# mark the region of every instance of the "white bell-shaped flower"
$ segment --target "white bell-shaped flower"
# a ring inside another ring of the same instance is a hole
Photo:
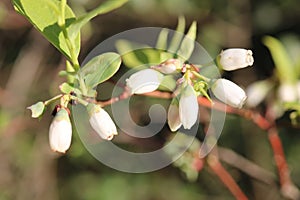
[[[175,98],[172,101],[169,107],[168,112],[168,124],[172,132],[177,131],[181,126],[182,125],[179,114],[179,108],[178,101],[175,96]]]
[[[250,107],[255,107],[263,101],[267,96],[269,92],[272,88],[273,87],[273,83],[271,81],[267,80],[261,80],[263,81],[258,81],[253,83],[248,86],[246,90],[247,98],[246,105]]]
[[[231,48],[222,51],[219,56],[219,62],[222,68],[227,71],[230,71],[254,65],[253,64],[254,60],[252,51],[250,50],[239,48]]]
[[[194,125],[197,120],[198,115],[198,111],[199,105],[198,107],[197,97],[194,90],[192,86],[188,84],[188,85],[184,87],[181,93],[180,99],[179,102],[179,114],[180,120],[182,124],[185,129],[189,129]]]
[[[49,133],[49,140],[51,149],[56,152],[65,153],[69,148],[71,144],[72,136],[72,128],[68,112],[63,108],[61,108],[56,114],[50,126]]]
[[[283,102],[292,102],[297,101],[299,95],[298,92],[299,88],[298,90],[297,84],[288,83],[284,83],[280,85],[278,89],[278,95],[279,99]]]
[[[245,102],[245,101],[247,97],[245,92],[244,91],[244,90],[234,83],[226,79],[219,79],[215,81],[211,88],[212,91],[215,96],[220,100],[226,104],[227,104],[233,107],[241,108]]]
[[[114,136],[118,134],[116,127],[114,123],[108,113],[102,108],[98,105],[93,104],[89,104],[87,108],[89,113],[90,117],[89,121],[93,129],[97,132],[100,137],[106,140],[112,140]]]
[[[141,94],[154,91],[157,89],[162,81],[163,77],[163,75],[159,72],[153,69],[145,69],[140,71],[139,71],[131,75],[126,81],[127,86],[130,88],[132,94]]]

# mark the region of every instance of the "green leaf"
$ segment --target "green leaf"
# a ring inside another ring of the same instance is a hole
[[[162,81],[158,89],[164,91],[174,91],[177,85],[176,86],[176,81],[173,77],[172,75],[167,75],[165,76],[164,76]]]
[[[99,84],[107,80],[113,76],[118,70],[121,64],[121,58],[119,54],[111,52],[109,52],[97,56],[92,59],[85,65],[81,69],[79,72],[79,77],[83,79],[85,83],[87,88],[93,88]]]
[[[60,1],[56,0],[13,0],[14,8],[15,6],[16,11],[25,16],[35,27],[38,30],[59,50],[67,57],[70,59],[71,58],[71,54],[66,43],[66,41],[61,29],[61,28],[58,24],[58,16],[60,16]],[[65,12],[66,26],[67,30],[71,23],[75,21],[75,16],[73,12],[70,7],[66,6]],[[71,42],[73,42],[73,46],[75,47],[75,53],[77,57],[80,49],[80,34],[76,34]]]
[[[277,76],[278,76],[281,82],[288,82],[295,83],[297,80],[297,73],[294,72],[294,68],[290,58],[286,50],[283,45],[279,40],[275,38],[270,36],[267,36],[263,38],[263,42],[269,49],[271,53],[272,57],[274,61],[277,72]]]
[[[162,30],[159,35],[157,40],[156,47],[158,49],[162,50],[166,50],[167,46],[168,32],[168,30],[166,29],[162,29]]]
[[[289,33],[290,34],[286,34],[280,38],[280,40],[283,44],[285,47],[288,54],[291,59],[292,64],[293,62],[294,68],[294,72],[297,73],[297,77],[300,78],[300,56],[299,58],[300,52],[300,39],[298,35]]]
[[[184,38],[178,51],[177,54],[180,57],[178,58],[182,58],[184,61],[189,59],[193,52],[194,48],[195,38],[196,40],[197,24],[195,20],[190,27],[190,28],[187,34]]]
[[[161,62],[160,55],[160,51],[146,45],[144,45],[132,42],[125,40],[118,40],[116,43],[116,47],[118,51],[122,56],[123,63],[128,67],[132,68],[147,64],[158,64]]]
[[[295,110],[300,111],[300,106],[299,102],[288,102],[284,103],[284,108],[288,110]]]
[[[168,51],[175,54],[177,51],[183,36],[185,28],[185,18],[182,16],[181,15],[178,19],[178,24],[176,30],[176,32],[174,32],[174,35],[171,41],[170,45],[168,49]]]
[[[144,45],[140,47],[135,47],[134,44],[126,40],[118,40],[115,45],[119,53],[121,54],[123,62],[127,67],[135,67],[139,66],[143,64],[143,63],[139,58],[142,56],[136,55],[137,51],[134,52],[133,49],[140,48],[144,48]]]
[[[69,29],[71,39],[75,37],[80,31],[81,28],[90,21],[90,20],[98,15],[105,14],[111,11],[120,7],[125,4],[128,0],[107,0],[107,1],[100,5],[96,8],[88,13],[80,17],[74,22],[72,24]]]
[[[32,114],[32,118],[36,118],[40,117],[43,113],[45,108],[45,106],[43,102],[39,102],[35,104],[34,104],[31,106],[27,108],[27,109],[31,110]]]
[[[59,86],[59,90],[60,89],[62,93],[69,94],[72,92],[75,92],[75,94],[81,94],[80,90],[67,83],[63,83]]]
[[[172,58],[174,58],[174,54],[173,54],[169,52],[160,52],[160,61],[162,61],[162,62]]]

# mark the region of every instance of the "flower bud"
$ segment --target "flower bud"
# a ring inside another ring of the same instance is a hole
[[[176,69],[181,69],[183,64],[179,59],[168,59],[168,60],[159,65],[153,66],[151,68],[159,71],[160,72],[164,73],[165,74],[171,74],[176,72],[178,70]]]
[[[89,113],[90,117],[89,121],[93,129],[98,133],[100,137],[106,140],[112,140],[114,136],[118,134],[117,131],[116,127],[114,123],[108,113],[98,105],[93,104],[89,104],[87,108]]]
[[[179,114],[180,120],[182,124],[185,129],[189,129],[194,125],[197,120],[198,114],[198,106],[197,97],[193,88],[191,85],[187,85],[183,90],[179,101]]]
[[[157,89],[162,81],[163,77],[163,75],[155,70],[151,69],[146,69],[139,71],[131,75],[126,81],[127,86],[131,89],[131,93],[134,94],[141,94],[154,91]]]
[[[241,108],[243,105],[247,97],[244,91],[244,90],[234,83],[228,80],[224,79],[219,79],[212,85],[211,89],[214,95],[220,100],[226,104],[227,104],[233,107]]]
[[[252,66],[254,61],[252,54],[253,54],[251,50],[244,49],[238,48],[230,48],[232,49],[227,49],[221,52],[219,56],[219,62],[223,69],[227,71],[230,71],[238,69],[243,68],[250,66]]]
[[[65,153],[69,148],[71,143],[72,135],[72,128],[68,113],[66,109],[62,108],[56,113],[56,114],[50,126],[49,133],[49,140],[51,149],[56,152]]]
[[[172,132],[173,132],[179,129],[182,124],[180,120],[179,114],[179,110],[178,101],[176,98],[174,98],[171,103],[168,110],[168,124]]]

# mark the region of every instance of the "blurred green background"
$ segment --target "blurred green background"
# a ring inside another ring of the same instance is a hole
[[[196,181],[190,183],[180,170],[171,166],[155,172],[144,174],[126,174],[107,167],[96,160],[88,153],[75,132],[73,136],[73,144],[66,155],[60,156],[50,151],[48,140],[48,128],[51,121],[51,112],[49,108],[41,120],[31,119],[29,110],[24,109],[39,100],[44,100],[58,93],[58,85],[64,80],[56,75],[64,68],[64,61],[59,52],[44,39],[24,18],[15,12],[9,0],[1,0],[0,5],[0,139],[0,200],[41,200],[71,199],[104,200],[130,200],[141,199],[145,200],[220,199],[234,199],[230,193],[209,168],[204,167]],[[274,68],[270,54],[261,41],[263,35],[272,35],[276,37],[299,37],[300,29],[300,9],[298,0],[274,1],[260,0],[131,0],[126,5],[108,14],[96,18],[84,28],[82,35],[83,40],[80,60],[81,62],[93,47],[114,34],[134,28],[151,26],[175,29],[179,15],[185,15],[188,26],[195,19],[198,24],[198,41],[214,58],[222,48],[237,47],[250,48],[254,53],[254,67],[223,74],[226,78],[230,78],[244,87],[253,82],[270,76]],[[235,116],[228,115],[219,145],[233,150],[274,174],[277,173],[266,134],[250,122]],[[300,130],[290,126],[284,116],[281,120],[280,133],[291,171],[292,180],[300,187]],[[278,185],[269,185],[255,180],[229,165],[225,166],[250,199],[282,199]],[[69,0],[68,2],[78,16],[102,2],[97,0]],[[131,111],[141,117],[141,123],[147,123],[149,113],[141,113],[138,105]],[[137,102],[147,102],[146,98],[141,97]],[[139,143],[136,141],[131,144],[138,149]],[[300,55],[300,46],[293,52]]]

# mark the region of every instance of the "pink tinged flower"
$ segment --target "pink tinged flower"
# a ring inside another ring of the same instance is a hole
[[[179,109],[178,100],[175,98],[174,98],[171,103],[168,110],[168,124],[172,132],[177,131],[181,126],[182,125],[179,114]]]
[[[141,94],[154,91],[157,89],[162,81],[163,77],[163,75],[157,71],[152,69],[145,69],[140,71],[139,71],[131,75],[126,81],[127,86],[130,88],[132,94]]]
[[[117,129],[114,123],[108,113],[98,105],[93,104],[89,104],[88,106],[88,110],[90,117],[89,121],[93,129],[97,132],[100,137],[106,140],[112,140],[114,136],[118,134]]]
[[[56,113],[56,114],[50,126],[49,133],[49,140],[51,149],[56,152],[65,153],[69,148],[71,144],[72,134],[72,128],[68,112],[63,108]]]
[[[183,63],[178,59],[169,59],[167,60],[161,64],[160,65],[152,66],[151,68],[156,70],[165,74],[171,74],[177,72],[177,69],[181,69],[183,65]]]
[[[214,95],[221,101],[233,107],[241,108],[245,102],[245,101],[247,97],[245,92],[244,91],[244,90],[234,83],[228,80],[224,79],[219,79],[212,85],[211,89]]]
[[[179,101],[179,114],[180,120],[182,124],[185,129],[189,129],[194,125],[197,120],[198,114],[198,106],[197,97],[193,88],[191,85],[187,85],[183,90]]]
[[[230,71],[254,65],[253,64],[254,60],[252,51],[250,50],[239,48],[230,48],[232,49],[227,49],[221,52],[219,56],[219,62],[223,69],[227,71]]]

